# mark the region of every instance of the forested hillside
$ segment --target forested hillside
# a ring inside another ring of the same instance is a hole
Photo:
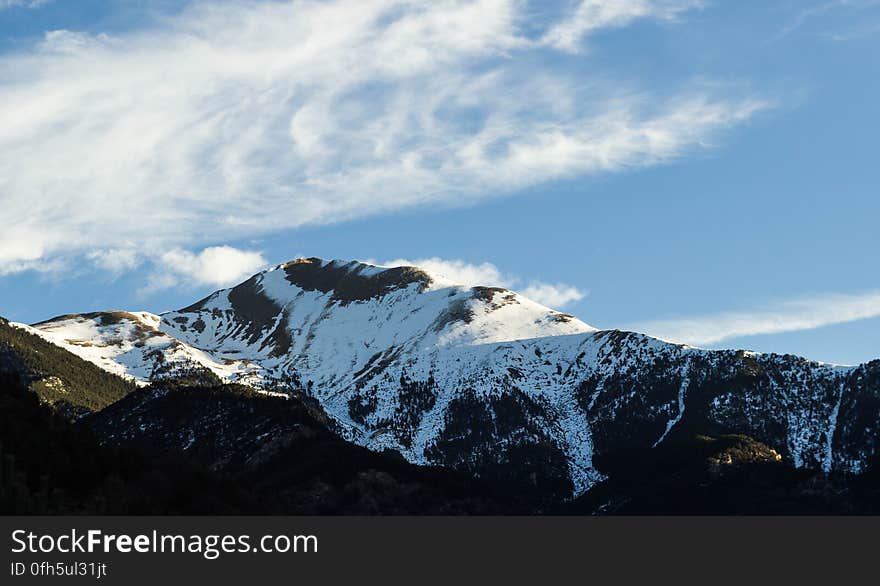
[[[46,403],[56,406],[60,411],[76,414],[88,411],[96,411],[118,400],[136,388],[134,383],[106,371],[43,339],[20,328],[12,326],[4,319],[0,318],[0,372],[15,373]]]

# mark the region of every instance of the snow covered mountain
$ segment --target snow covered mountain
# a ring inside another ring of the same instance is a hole
[[[635,333],[599,331],[572,316],[546,308],[514,292],[494,287],[463,287],[414,267],[382,268],[358,262],[297,259],[258,274],[235,287],[219,291],[186,308],[164,314],[114,312],[64,316],[25,328],[109,371],[145,382],[183,375],[203,375],[246,384],[271,393],[303,392],[317,400],[347,439],[375,450],[396,449],[410,462],[440,464],[494,480],[523,482],[541,493],[560,498],[580,495],[604,476],[594,463],[596,455],[658,445],[680,434],[744,433],[774,448],[797,467],[860,472],[876,455],[880,424],[880,361],[854,368],[826,365],[794,357],[735,351],[709,351],[668,343]]]

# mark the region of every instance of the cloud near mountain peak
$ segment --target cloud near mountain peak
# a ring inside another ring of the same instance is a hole
[[[679,18],[698,3],[640,0],[638,13],[597,18],[584,25],[584,6],[609,4],[590,0],[536,34],[525,34],[523,24],[531,15],[529,4],[513,0],[332,2],[201,2],[149,26],[116,35],[54,30],[29,50],[0,55],[0,149],[0,198],[6,223],[16,226],[20,238],[0,238],[0,274],[41,269],[55,257],[115,249],[124,241],[132,254],[157,259],[156,250],[191,250],[309,224],[330,223],[424,205],[454,205],[507,195],[544,182],[664,163],[702,146],[715,133],[745,121],[769,104],[751,95],[726,95],[684,82],[679,90],[651,96],[625,80],[603,81],[609,74],[593,76],[552,56],[604,28],[621,28],[633,20]],[[581,19],[562,49],[542,36],[574,19]],[[126,268],[125,259],[94,258],[97,263]]]

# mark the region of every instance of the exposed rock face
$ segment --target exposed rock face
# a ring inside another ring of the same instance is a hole
[[[415,284],[422,291],[433,282],[428,274],[414,267],[395,267],[377,271],[368,265],[354,261],[346,264],[335,262],[328,264],[318,258],[296,259],[282,266],[289,283],[305,291],[319,291],[323,293],[330,293],[333,299],[346,303],[357,301],[366,301]]]
[[[825,471],[861,472],[876,452],[880,424],[880,361],[853,368],[821,364],[790,356],[706,350],[670,344],[637,333],[598,331],[572,316],[548,309],[506,289],[458,286],[415,268],[383,268],[355,262],[300,259],[261,273],[231,289],[222,290],[183,310],[162,315],[125,314],[122,317],[72,316],[38,325],[36,331],[47,338],[111,370],[113,367],[147,382],[160,355],[167,362],[186,359],[231,382],[241,382],[269,392],[298,391],[318,401],[346,439],[377,451],[398,450],[410,463],[447,465],[479,477],[520,482],[553,499],[579,495],[606,475],[594,457],[627,449],[658,447],[682,434],[745,434],[777,451],[788,464]],[[100,358],[89,352],[87,344],[100,344]],[[147,325],[145,333],[126,315]]]

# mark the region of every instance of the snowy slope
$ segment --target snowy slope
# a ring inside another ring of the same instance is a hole
[[[415,463],[434,463],[462,469],[476,475],[531,483],[539,491],[558,497],[581,493],[603,476],[593,462],[596,453],[656,445],[688,430],[746,433],[779,449],[794,465],[859,471],[874,452],[874,423],[866,426],[839,425],[841,414],[856,410],[874,388],[875,367],[839,368],[789,357],[738,352],[714,352],[662,342],[639,334],[598,330],[571,316],[548,309],[514,292],[497,288],[463,287],[414,267],[383,268],[357,262],[299,259],[258,274],[234,288],[219,291],[189,307],[162,315],[114,313],[63,317],[33,326],[40,335],[105,368],[145,382],[197,366],[224,378],[272,390],[300,390],[315,397],[340,426],[346,438],[376,450],[393,448]]]
[[[246,379],[250,373],[260,368],[245,361],[217,361],[205,352],[187,345],[160,331],[161,317],[147,312],[103,312],[87,314],[63,316],[31,326],[13,324],[29,331],[112,373],[131,379],[143,385],[151,381],[180,376],[187,370],[205,368],[224,380]]]

